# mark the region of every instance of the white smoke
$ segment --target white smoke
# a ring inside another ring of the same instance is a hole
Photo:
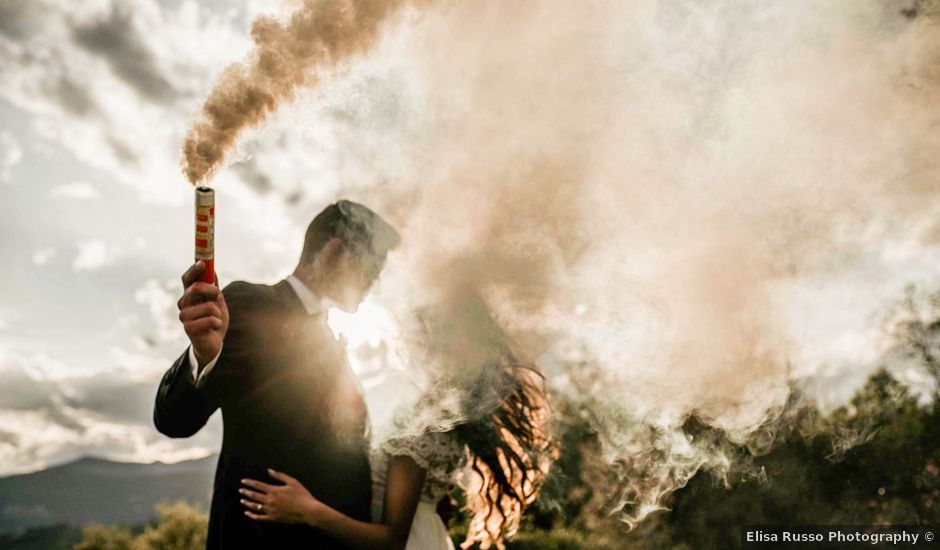
[[[519,2],[441,2],[384,30],[371,53],[334,75],[316,75],[323,87],[294,106],[311,128],[310,149],[328,145],[333,154],[331,176],[350,195],[386,214],[402,229],[404,241],[376,300],[405,319],[413,308],[465,288],[477,293],[512,339],[547,371],[550,386],[562,393],[591,392],[601,406],[596,415],[610,463],[631,464],[620,501],[631,523],[662,507],[663,499],[701,468],[727,472],[732,462],[715,442],[695,440],[680,429],[690,414],[739,443],[773,441],[767,424],[785,406],[795,374],[790,360],[806,353],[792,333],[786,305],[808,281],[860,267],[874,236],[936,244],[940,106],[935,102],[940,44],[937,22],[919,14],[930,6],[868,0],[789,2],[573,2],[532,0]],[[567,367],[585,360],[600,369],[599,382],[585,385]],[[809,304],[802,310],[807,319],[826,314]]]

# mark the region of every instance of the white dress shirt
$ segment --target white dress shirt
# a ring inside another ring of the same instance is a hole
[[[287,277],[287,281],[309,315],[314,315],[328,309],[332,304],[329,299],[322,299],[315,294],[302,282],[294,275],[292,274]],[[221,347],[218,354],[210,361],[206,365],[199,374],[198,362],[195,356],[192,346],[190,346],[188,352],[188,356],[192,371],[193,380],[198,384],[201,379],[214,367],[218,360],[221,353]]]

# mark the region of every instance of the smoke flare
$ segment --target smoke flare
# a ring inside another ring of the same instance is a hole
[[[261,16],[253,22],[251,33],[254,48],[247,62],[230,65],[226,68],[185,138],[183,146],[182,170],[189,181],[196,185],[210,178],[223,162],[244,129],[261,124],[283,102],[290,99],[298,87],[315,85],[318,79],[318,71],[333,67],[354,56],[366,52],[375,42],[385,21],[410,2],[406,0],[305,0],[285,23],[272,16]]]

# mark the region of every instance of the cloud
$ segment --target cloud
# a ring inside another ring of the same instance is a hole
[[[153,50],[142,34],[139,13],[135,13],[132,8],[122,4],[113,4],[110,8],[110,12],[96,18],[88,24],[82,24],[72,29],[72,35],[76,42],[88,51],[104,60],[110,67],[114,74],[144,97],[155,102],[166,103],[178,97],[180,93],[171,82],[167,70],[159,66],[159,62]]]
[[[11,178],[11,169],[20,163],[23,157],[23,150],[13,135],[4,130],[0,134],[0,181],[9,181]]]
[[[183,344],[181,326],[178,320],[177,300],[182,290],[181,284],[177,280],[161,281],[154,279],[149,279],[134,293],[134,298],[137,303],[147,307],[155,331],[154,335],[144,334],[145,341],[152,345],[157,345],[167,343]]]
[[[61,144],[83,163],[111,174],[117,181],[136,187],[148,198],[179,201],[183,181],[178,169],[179,146],[188,118],[212,76],[247,48],[247,37],[232,24],[236,13],[213,14],[192,1],[183,1],[177,8],[163,7],[155,0],[107,0],[91,3],[62,0],[39,0],[0,7],[0,97],[31,116],[32,127],[41,138]]]
[[[88,372],[77,371],[45,355],[23,356],[0,352],[0,385],[4,388],[0,400],[0,475],[31,469],[68,460],[84,454],[98,454],[121,460],[148,462],[156,460],[171,461],[207,455],[217,447],[219,424],[214,422],[192,439],[183,441],[168,440],[152,427],[151,413],[156,389],[163,370],[170,365],[159,359],[114,348],[107,359],[108,367]]]
[[[109,265],[113,264],[122,253],[120,248],[114,245],[110,245],[99,239],[95,239],[78,243],[78,253],[72,264],[73,270],[77,272],[84,271],[93,271]]]
[[[52,247],[47,246],[38,249],[33,252],[31,259],[34,265],[41,266],[49,262],[58,252]]]
[[[61,198],[81,200],[99,198],[99,191],[92,184],[85,182],[77,181],[70,183],[61,185],[53,188],[50,192],[50,196],[54,198]]]

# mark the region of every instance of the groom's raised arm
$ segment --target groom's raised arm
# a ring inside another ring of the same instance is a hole
[[[219,405],[220,395],[216,376],[210,376],[210,371],[220,367],[221,352],[229,327],[229,312],[223,292],[216,286],[197,281],[205,267],[202,262],[198,262],[182,276],[184,292],[178,303],[180,320],[191,343],[190,348],[179,357],[165,374],[158,389],[154,411],[154,423],[159,432],[171,437],[188,437],[199,431]]]
[[[201,429],[219,405],[212,392],[206,391],[198,386],[189,357],[191,353],[187,349],[173,364],[165,374],[158,389],[154,410],[154,423],[158,431],[170,437],[180,438],[192,436]]]

